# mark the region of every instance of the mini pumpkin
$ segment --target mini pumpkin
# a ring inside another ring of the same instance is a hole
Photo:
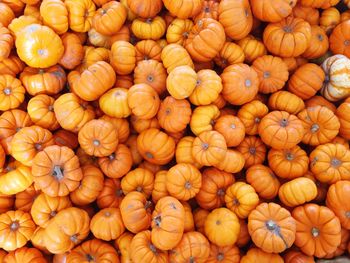
[[[134,69],[136,65],[136,51],[134,46],[128,42],[124,41],[118,41],[114,42],[111,48],[111,53],[110,58],[111,64],[117,74],[122,75],[127,75],[131,73]]]
[[[137,84],[145,83],[152,87],[160,96],[166,89],[166,82],[167,74],[163,64],[153,59],[148,59],[150,60],[145,60],[139,61],[134,71],[134,83]]]
[[[68,15],[70,29],[76,32],[85,32],[89,31],[92,26],[92,23],[93,17],[96,11],[96,7],[93,1],[91,0],[77,0],[79,1],[71,0],[67,0],[66,2],[65,0],[65,5],[68,11],[69,17]]]
[[[163,2],[166,9],[170,11],[170,13],[176,16],[177,17],[184,19],[191,17],[193,17],[199,13],[201,9],[203,1],[199,0],[190,1],[188,0],[182,0],[178,1],[170,0],[164,0]]]
[[[272,94],[269,98],[268,102],[268,106],[270,110],[274,110],[285,111],[291,114],[296,114],[305,108],[305,104],[303,100],[299,97],[291,92],[285,91],[281,90],[283,91],[278,91]]]
[[[238,151],[242,154],[245,161],[244,167],[249,167],[255,164],[262,164],[264,161],[266,157],[266,147],[265,145],[259,137],[253,136],[246,136],[239,146],[237,148]]]
[[[140,192],[146,196],[148,198],[151,194],[153,189],[154,183],[154,176],[152,172],[144,168],[136,168],[128,173],[122,178],[121,183],[121,187],[123,191],[124,194],[128,194],[130,192],[135,191]]]
[[[291,0],[293,1],[283,0],[282,0],[271,2],[263,0],[264,1],[254,0],[252,2],[251,0],[252,11],[255,17],[259,19],[260,20],[267,22],[278,22],[292,13],[292,10],[298,1]]]
[[[12,109],[18,108],[20,104],[24,101],[24,96],[25,90],[20,80],[10,75],[0,75],[0,110],[5,111]]]
[[[68,11],[66,6],[65,6],[64,2],[57,0],[44,0],[40,5],[40,15],[43,19],[43,23],[53,29],[56,33],[61,35],[67,31],[69,27],[68,15]]]

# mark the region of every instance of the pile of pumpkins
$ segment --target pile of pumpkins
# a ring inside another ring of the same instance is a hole
[[[309,263],[349,254],[350,248],[350,10],[350,0],[112,0],[0,0],[0,263],[82,262],[119,263]]]

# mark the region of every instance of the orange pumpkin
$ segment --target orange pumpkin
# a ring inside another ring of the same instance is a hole
[[[30,168],[24,165],[17,161],[13,161],[8,164],[3,170],[0,174],[0,193],[3,195],[9,195],[16,194],[27,189],[33,182],[33,177]]]
[[[270,110],[274,110],[285,111],[291,114],[296,114],[305,108],[305,104],[303,100],[301,98],[294,94],[287,91],[280,91],[273,93],[269,98],[268,102],[268,106]]]
[[[259,86],[259,82],[258,75],[254,69],[245,64],[239,63],[226,67],[221,75],[223,85],[223,89],[222,94],[225,100],[234,105],[241,105],[246,103],[252,101],[258,92]]]
[[[144,60],[139,62],[135,68],[134,73],[134,83],[136,84],[140,84],[145,83],[152,87],[159,95],[163,93],[166,89],[166,79],[167,75],[165,69],[161,63],[155,60],[151,59],[147,60]]]
[[[154,183],[154,176],[152,172],[146,169],[142,168],[136,168],[128,173],[122,178],[121,183],[121,187],[123,191],[124,194],[128,194],[130,192],[135,191],[143,193],[145,196],[149,197],[151,194],[153,189]]]
[[[219,15],[218,20],[223,26],[225,30],[226,35],[234,40],[238,40],[242,39],[248,35],[252,28],[253,24],[253,16],[251,12],[250,4],[248,0],[239,1],[231,0],[224,0],[220,2],[218,11]]]
[[[238,151],[242,154],[245,161],[244,167],[249,167],[255,164],[262,164],[264,161],[266,157],[266,147],[265,145],[259,137],[251,136],[246,136],[242,142],[237,148]]]
[[[176,43],[182,45],[184,44],[190,33],[193,26],[193,24],[192,20],[175,18],[168,26],[166,33],[166,39],[169,44],[172,43]]]
[[[1,28],[0,26],[0,45],[1,49],[0,54],[0,61],[1,61],[9,57],[11,50],[14,45],[14,40],[10,32],[7,28],[2,26]]]
[[[272,54],[283,57],[296,57],[304,53],[308,46],[311,40],[311,27],[309,23],[300,18],[290,16],[278,22],[268,24],[264,31],[263,36],[263,40],[266,47]]]
[[[316,25],[312,25],[311,28],[311,40],[308,47],[302,55],[304,57],[308,59],[313,59],[318,58],[322,56],[328,51],[329,46],[328,35],[327,37],[325,30],[320,27]]]
[[[189,66],[190,68],[194,68],[194,65],[192,60],[189,54],[185,48],[178,44],[169,44],[162,49],[161,58],[162,61],[164,66],[167,70],[168,74],[176,68],[176,67],[181,66]]]
[[[317,25],[319,24],[319,20],[320,14],[318,9],[309,6],[305,6],[299,3],[297,3],[297,5],[293,8],[292,13],[293,16],[299,18],[303,19],[308,22],[311,26]]]
[[[119,179],[110,179],[108,178],[104,180],[104,182],[103,187],[101,192],[100,193],[97,198],[97,204],[99,208],[104,209],[102,208],[113,207],[119,207],[121,201],[124,197],[123,192],[121,188],[121,184]]]
[[[326,107],[332,111],[334,113],[335,113],[337,109],[335,105],[334,104],[323,97],[321,96],[314,96],[306,101],[305,102],[305,106],[309,108],[310,107],[322,106]]]
[[[259,39],[251,35],[249,35],[244,38],[238,41],[238,45],[241,47],[244,53],[245,57],[245,61],[250,64],[251,63],[256,59],[267,54],[267,51],[265,46],[263,42]]]
[[[271,149],[268,154],[268,160],[270,168],[275,172],[277,176],[287,179],[291,179],[303,176],[308,170],[309,160],[307,154],[303,149],[297,145],[289,149],[285,149],[279,150],[275,149]]]
[[[225,43],[222,48],[219,52],[214,59],[215,63],[219,66],[223,68],[225,68],[230,65],[238,63],[243,63],[245,59],[245,55],[242,48],[238,45],[232,42],[225,42]]]
[[[262,250],[263,249],[255,248],[253,247],[248,250],[247,254],[242,257],[240,263],[249,263],[253,262],[266,263],[274,262],[275,263],[284,263],[284,261],[282,257],[278,254],[272,253],[268,253]]]
[[[70,29],[76,32],[87,32],[92,26],[92,21],[96,10],[96,6],[92,0],[77,0],[79,1],[71,0],[66,0],[65,3],[69,16],[68,15]]]
[[[34,248],[22,247],[10,252],[3,258],[3,262],[20,262],[27,263],[32,262],[43,263],[47,262],[47,261],[40,250],[36,248]]]
[[[158,201],[152,214],[151,235],[151,239],[154,246],[159,249],[164,250],[169,250],[175,248],[177,244],[181,241],[183,234],[184,229],[184,225],[185,213],[183,205],[175,198],[170,196],[167,196],[162,198]]]
[[[122,75],[126,75],[131,73],[134,69],[136,65],[136,51],[134,46],[128,42],[124,41],[118,41],[114,42],[111,48],[111,54],[110,56],[111,64],[117,74]]]
[[[65,33],[65,34],[61,36],[62,41],[64,48],[64,52],[59,62],[60,65],[67,69],[71,70],[77,66],[82,62],[84,56],[84,52],[83,47],[77,34],[71,33]],[[50,1],[52,0],[48,0],[46,1]]]
[[[297,69],[288,82],[288,90],[303,99],[309,99],[317,93],[317,91],[321,89],[325,78],[325,74],[321,68],[317,65],[312,63],[308,63],[303,65]]]
[[[14,211],[10,210],[0,215],[0,247],[8,251],[13,251],[24,246],[34,233],[36,227],[29,213],[24,212],[20,210]]]
[[[147,39],[155,40],[159,40],[164,34],[166,30],[166,24],[163,18],[159,16],[155,16],[157,17],[144,19],[142,18],[137,18],[132,22],[131,26],[131,30],[136,37],[140,39],[146,40]]]
[[[300,248],[302,252],[309,256],[323,257],[330,253],[334,252],[340,244],[341,240],[341,226],[339,220],[331,210],[324,206],[319,206],[315,204],[307,204],[305,205],[296,207],[293,211],[292,214],[296,222],[296,226],[295,245]]]
[[[298,1],[292,0],[293,1],[285,0],[281,0],[270,2],[271,1],[261,0],[263,1],[256,0],[252,0],[251,3],[253,15],[260,20],[267,22],[278,22],[292,13],[292,9],[293,9],[297,2]]]
[[[248,218],[248,229],[254,244],[260,248],[264,251],[268,253],[279,253],[291,247],[294,242],[296,236],[297,226],[295,221],[290,212],[282,207],[275,203],[262,203],[253,210],[250,214]]]
[[[263,117],[259,125],[259,134],[263,142],[273,148],[278,149],[286,149],[291,148],[296,145],[302,140],[304,133],[302,122],[294,115],[292,115],[284,111],[273,111]]]
[[[53,29],[56,33],[61,35],[67,31],[69,27],[68,14],[68,12],[67,8],[63,2],[58,0],[43,0],[41,4],[40,5],[40,16],[42,17],[43,23]]]
[[[0,92],[1,90],[0,99],[0,110],[5,111],[12,109],[18,108],[20,104],[24,101],[24,96],[25,90],[20,80],[10,75],[0,75]]]
[[[10,75],[14,77],[21,72],[24,68],[24,64],[16,55],[12,55],[10,54],[8,58],[6,58],[1,61],[0,62],[0,74],[5,75]]]
[[[225,263],[230,263],[228,262],[235,263],[239,263],[240,261],[240,254],[239,249],[235,246],[226,246],[222,247],[212,244],[210,244],[210,253],[208,258],[206,262],[209,263],[220,263],[218,262]]]
[[[182,0],[178,1],[170,0],[164,0],[163,3],[167,10],[173,15],[179,18],[184,19],[195,16],[200,12],[203,2],[202,0]]]
[[[264,93],[274,93],[279,90],[283,88],[289,76],[288,69],[286,65],[283,60],[278,57],[274,57],[269,55],[265,55],[254,60],[252,67],[257,73],[260,82],[259,87],[259,92]]]
[[[228,147],[233,147],[237,146],[244,140],[245,134],[246,129],[244,124],[240,118],[235,116],[227,115],[225,116],[219,117],[215,122],[215,124],[214,129],[220,133],[224,136]]]
[[[2,15],[0,19],[0,23],[5,27],[7,27],[15,17],[15,15],[13,11],[10,6],[5,3],[0,3],[0,10]]]

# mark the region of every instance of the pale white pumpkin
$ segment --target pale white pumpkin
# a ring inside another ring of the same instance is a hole
[[[346,98],[350,96],[350,59],[343,55],[335,55],[330,57],[323,62],[322,67],[326,75],[326,79],[322,88],[321,93],[324,97],[330,101],[337,101]]]

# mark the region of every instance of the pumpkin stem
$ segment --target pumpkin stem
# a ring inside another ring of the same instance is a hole
[[[196,83],[196,87],[197,86],[201,84],[201,80],[197,79]]]
[[[64,177],[64,173],[62,168],[60,167],[62,166],[55,165],[53,169],[52,176],[56,178],[55,179],[58,181],[61,181]]]
[[[152,75],[148,75],[147,78],[148,83],[149,82],[153,82],[154,81],[154,77]]]
[[[5,96],[6,95],[10,95],[11,93],[11,88],[8,87],[4,89]]]
[[[166,115],[170,115],[171,113],[171,109],[169,108],[168,107],[165,111]]]
[[[283,27],[283,30],[287,33],[292,33],[293,31],[292,27],[289,25],[287,25]]]
[[[273,220],[269,220],[266,222],[266,226],[268,230],[272,231],[276,230],[277,226],[275,222]]]
[[[142,192],[143,188],[141,186],[137,186],[136,191],[138,192]]]
[[[314,227],[311,229],[312,236],[314,237],[318,237],[320,233],[319,229]]]
[[[10,230],[13,231],[17,231],[19,227],[20,226],[18,221],[16,220],[17,221],[13,221],[10,225]]]
[[[217,257],[217,261],[223,261],[224,259],[224,254],[221,252],[218,253],[216,259]]]
[[[115,153],[111,153],[113,154],[109,155],[109,160],[111,161],[115,160]]]
[[[51,217],[53,217],[57,215],[57,212],[55,211],[51,211],[50,214]]]
[[[117,197],[121,197],[123,195],[123,191],[121,189],[117,189],[116,194]]]
[[[233,122],[230,126],[231,129],[235,129],[236,127],[236,126]]]
[[[37,151],[40,151],[42,149],[42,145],[40,143],[36,143],[35,142],[34,147]]]
[[[345,46],[349,46],[350,44],[350,40],[345,40],[344,43]]]
[[[251,147],[249,148],[249,152],[251,155],[255,155],[256,153],[256,148],[255,147]]]
[[[99,146],[100,145],[100,141],[96,139],[94,140],[93,141],[94,146]]]
[[[152,244],[150,244],[149,247],[151,251],[155,254],[157,254],[157,251],[156,247]]]
[[[210,9],[207,5],[204,9],[205,14],[206,13],[210,13]]]
[[[39,69],[38,74],[42,74],[41,75],[45,73],[45,70],[43,69]]]
[[[280,126],[283,127],[287,127],[288,125],[288,120],[284,118],[280,121]]]
[[[202,143],[202,148],[203,150],[207,150],[209,148],[209,144],[207,143]]]
[[[311,130],[312,133],[314,133],[318,132],[320,128],[318,124],[317,125],[316,123],[312,125],[310,130]]]
[[[48,108],[48,110],[52,112],[54,109],[53,105],[49,105]]]
[[[185,189],[191,189],[191,187],[192,187],[190,182],[188,180],[185,184]]]
[[[146,18],[146,22],[147,24],[151,24],[152,22],[152,18],[148,18],[147,20]]]
[[[286,155],[286,159],[289,161],[293,161],[294,160],[294,156],[291,152],[287,152]]]
[[[108,211],[107,210],[104,214],[105,217],[110,217],[111,215],[112,214]]]
[[[247,87],[251,87],[252,83],[250,79],[246,79],[245,82],[245,86]]]
[[[145,154],[147,158],[152,159],[154,158],[153,154],[149,152],[145,152],[147,153]]]
[[[188,32],[184,32],[183,35],[183,37],[187,39],[189,35],[189,33]]]
[[[77,234],[73,234],[75,235],[70,236],[70,240],[74,243],[78,243],[79,239],[78,241],[78,237]]]
[[[233,201],[233,205],[236,206],[240,205],[240,203],[238,199],[236,197]]]
[[[337,167],[341,165],[341,161],[339,159],[335,158],[334,157],[331,161],[331,165],[334,167]]]
[[[345,214],[346,217],[349,218],[350,218],[350,211],[346,211]]]
[[[270,77],[271,75],[269,71],[265,71],[263,74],[263,78],[265,78],[265,79]]]
[[[220,196],[224,196],[225,194],[225,190],[224,189],[220,189],[217,191],[217,195]]]
[[[92,255],[88,254],[86,254],[86,258],[88,262],[94,262],[95,260],[95,259]]]
[[[195,259],[192,255],[189,259],[189,263],[195,263]]]
[[[256,122],[254,123],[258,123],[256,124],[260,123],[261,119],[262,118],[256,117],[254,121]]]
[[[159,227],[160,227],[161,223],[162,220],[160,215],[157,216],[153,218],[153,219],[155,223],[156,226]]]

